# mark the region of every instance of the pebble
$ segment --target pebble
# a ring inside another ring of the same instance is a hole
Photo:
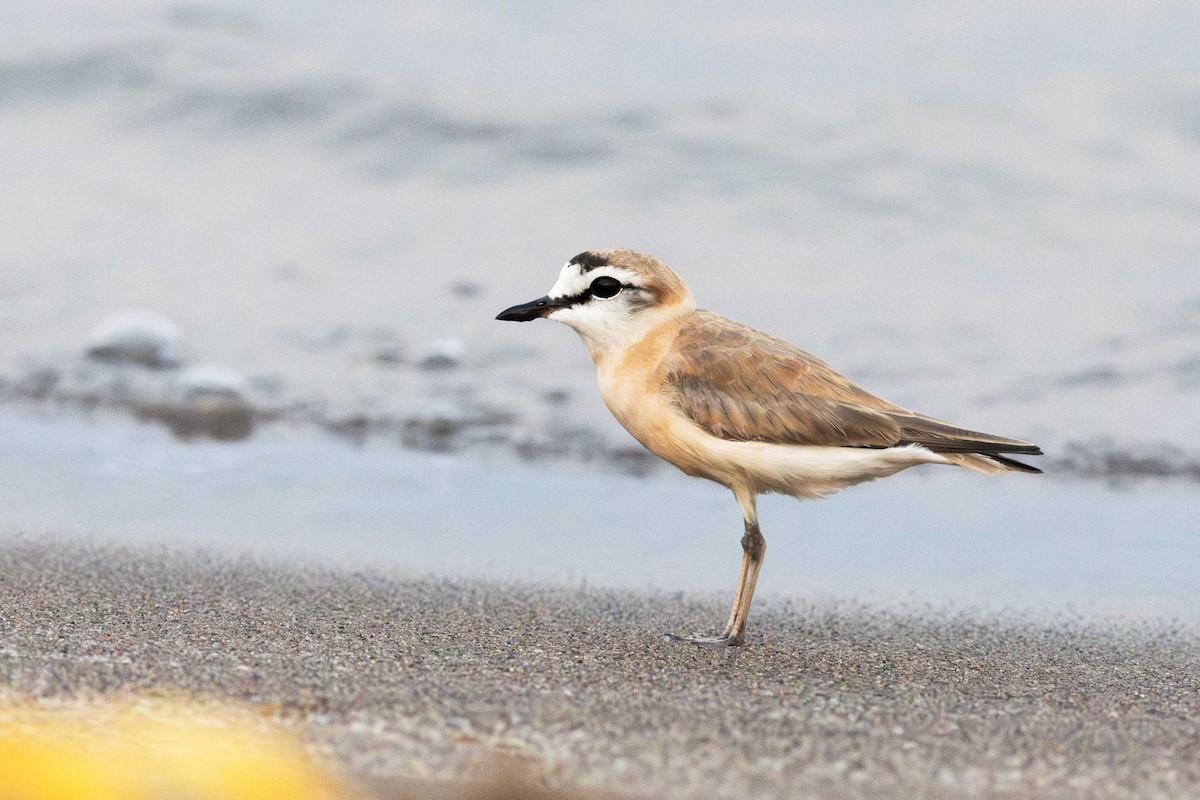
[[[187,397],[194,397],[202,395],[218,395],[231,398],[244,399],[248,389],[248,381],[235,371],[221,366],[202,365],[184,369],[175,377],[174,386]]]
[[[85,352],[89,358],[105,362],[134,364],[159,369],[178,366],[182,361],[179,350],[180,331],[177,325],[164,315],[155,312],[140,310],[127,310],[112,315],[102,320],[88,335],[85,346]]]
[[[461,365],[465,355],[465,349],[461,342],[452,338],[433,340],[425,348],[418,361],[418,366],[425,370],[440,370],[457,368]]]
[[[164,402],[147,407],[146,414],[165,423],[177,437],[187,440],[198,438],[210,438],[223,441],[238,441],[250,437],[254,427],[253,407],[247,395],[248,383],[242,376],[227,368],[216,366],[197,366],[181,371],[169,387]]]

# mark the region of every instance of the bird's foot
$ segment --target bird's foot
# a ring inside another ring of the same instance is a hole
[[[681,636],[671,633],[666,633],[663,638],[668,641],[683,642],[699,646],[714,647],[729,647],[740,646],[742,643],[742,637],[732,635],[710,636]]]

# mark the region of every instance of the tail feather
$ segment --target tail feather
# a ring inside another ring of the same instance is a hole
[[[960,428],[930,417],[909,412],[891,414],[893,420],[899,425],[902,443],[919,444],[939,453],[946,454],[953,453],[1042,455],[1042,450],[1035,444],[1026,441]]]
[[[1022,472],[1034,474],[1041,474],[1042,470],[1011,458],[995,454],[965,453],[949,452],[939,454],[949,463],[964,467],[981,473],[994,475],[1009,472]]]
[[[1015,471],[1033,474],[1044,474],[1041,469],[1005,456],[993,454],[984,456],[1003,465],[1010,471]]]

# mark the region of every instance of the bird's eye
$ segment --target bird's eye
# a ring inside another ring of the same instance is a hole
[[[622,285],[620,281],[614,278],[607,276],[602,276],[595,279],[590,286],[590,290],[593,295],[600,298],[611,298],[621,291]]]

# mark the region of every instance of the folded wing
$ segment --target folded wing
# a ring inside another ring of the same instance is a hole
[[[897,407],[862,390],[813,355],[753,329],[708,312],[696,311],[683,323],[673,349],[658,368],[666,386],[683,413],[714,435],[729,440],[844,447],[890,447],[916,443],[939,453],[972,453],[995,456],[1018,467],[1025,465],[1002,458],[1002,454],[1041,454],[1040,448],[1029,442],[967,430]]]

